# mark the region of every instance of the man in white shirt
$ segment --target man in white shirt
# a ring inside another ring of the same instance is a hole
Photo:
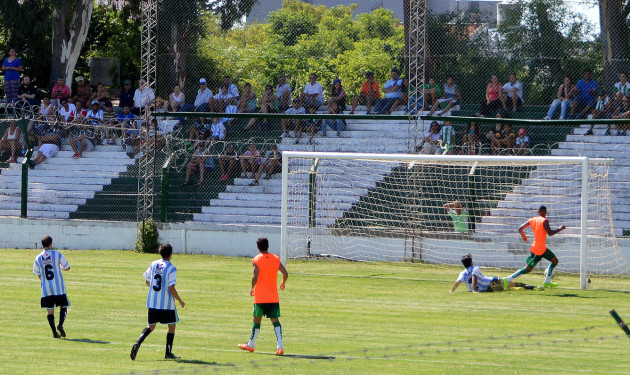
[[[151,88],[147,87],[145,79],[140,79],[138,83],[139,83],[139,88],[135,91],[133,99],[134,101],[134,108],[131,112],[135,115],[139,115],[144,112],[145,108],[147,105],[151,106],[155,98],[155,94]]]
[[[238,89],[235,84],[231,83],[231,79],[230,76],[226,75],[223,79],[223,85],[229,86],[228,87],[228,93],[234,98],[235,102],[235,104],[238,104],[238,100],[240,99],[240,95]]]
[[[401,98],[402,94],[402,87],[403,83],[402,79],[400,79],[398,70],[394,68],[391,71],[391,79],[386,82],[382,90],[385,94],[385,98],[378,101],[378,102],[374,108],[374,112],[380,114],[384,114],[389,112],[389,110],[396,101]]]
[[[501,97],[501,101],[504,102],[504,105],[512,108],[512,112],[514,112],[523,105],[523,90],[521,82],[517,81],[515,73],[509,73],[509,81],[502,86],[503,91],[503,95]]]
[[[281,75],[278,79],[278,85],[276,86],[277,108],[276,108],[278,112],[283,112],[291,106],[291,99],[292,91],[290,86],[286,82],[286,77]]]
[[[71,122],[77,117],[77,113],[75,105],[71,103],[68,103],[68,99],[67,98],[63,98],[61,99],[60,100],[60,106],[58,110],[58,113],[61,118],[64,122]]]
[[[233,96],[229,92],[229,86],[225,85],[222,85],[218,93],[210,99],[210,107],[212,111],[219,112],[225,112],[227,106],[234,105],[235,100]]]
[[[489,277],[483,275],[479,266],[473,265],[472,257],[470,253],[462,257],[461,261],[465,269],[460,273],[458,278],[450,291],[450,292],[454,292],[460,283],[465,283],[469,291],[474,293],[485,292],[500,292],[505,290],[502,280],[498,277]],[[542,289],[532,285],[511,281],[509,284],[509,288],[521,288],[527,290]]]
[[[289,129],[289,125],[294,125],[295,134],[301,133],[301,123],[300,119],[289,119],[283,118],[281,121],[283,132],[282,137],[291,137]],[[293,106],[285,111],[286,114],[306,114],[305,108],[301,105],[301,101],[297,98],[293,98]]]
[[[196,112],[209,112],[210,110],[209,104],[213,94],[211,90],[207,88],[207,82],[205,78],[201,78],[199,82],[200,88],[195,99],[194,106]]]
[[[310,82],[306,85],[304,90],[300,98],[302,102],[306,107],[310,107],[315,106],[317,109],[323,105],[323,89],[321,85],[317,80],[317,74],[311,73],[309,77]]]
[[[620,81],[615,84],[612,90],[614,94],[615,93],[619,92],[627,97],[630,93],[630,82],[627,81],[627,75],[625,72],[621,72],[619,76],[620,77]]]

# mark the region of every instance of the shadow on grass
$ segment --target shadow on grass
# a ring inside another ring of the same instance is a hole
[[[587,299],[598,298],[593,296],[588,296],[580,295],[572,293],[562,293],[560,294],[544,294],[544,296],[549,297],[563,297],[578,298],[582,298]]]
[[[110,342],[98,340],[86,339],[87,338],[79,339],[72,339],[64,338],[61,340],[66,341],[79,342],[83,343],[98,344],[110,344]]]
[[[321,355],[298,354],[284,354],[279,356],[274,353],[263,352],[259,352],[256,354],[265,355],[270,355],[276,357],[285,357],[301,359],[313,359],[332,360],[337,359],[333,356]]]
[[[190,364],[196,365],[213,366],[221,366],[234,367],[235,365],[230,363],[226,363],[210,362],[201,360],[189,359],[180,359],[176,360],[177,363]]]

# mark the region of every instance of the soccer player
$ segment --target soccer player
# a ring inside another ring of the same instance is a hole
[[[482,274],[479,266],[474,266],[473,263],[471,254],[467,254],[462,257],[461,261],[465,268],[461,273],[450,291],[450,292],[454,292],[460,283],[464,282],[472,293],[486,292],[497,292],[505,290],[503,283],[499,277],[487,277]],[[521,283],[512,282],[508,283],[510,287],[518,287],[529,290],[535,289],[535,286]]]
[[[263,315],[267,316],[273,324],[277,340],[277,346],[276,355],[283,355],[282,331],[280,323],[278,319],[280,316],[280,310],[277,286],[277,272],[279,271],[283,274],[283,279],[280,285],[281,290],[285,290],[285,283],[288,277],[288,273],[285,268],[281,263],[279,257],[268,252],[269,244],[267,238],[263,237],[257,239],[256,243],[260,254],[252,259],[253,267],[253,274],[250,295],[254,296],[253,317],[253,324],[249,342],[246,344],[238,344],[239,348],[253,353],[255,349],[255,342],[260,330],[260,325]]]
[[[67,308],[70,304],[67,298],[65,284],[63,279],[62,270],[66,271],[70,269],[70,265],[64,256],[59,252],[52,249],[53,241],[51,236],[44,236],[41,241],[44,250],[36,257],[33,267],[33,272],[38,276],[41,281],[41,308],[46,308],[48,321],[53,333],[53,338],[67,337],[63,325],[67,314]],[[56,306],[60,307],[60,314],[59,325],[55,327],[54,309]]]
[[[178,294],[175,288],[176,280],[176,267],[169,262],[173,256],[171,244],[162,244],[159,249],[160,254],[162,258],[151,263],[150,267],[144,273],[146,284],[149,288],[147,300],[148,316],[148,325],[144,329],[136,342],[132,347],[130,355],[131,359],[135,360],[138,351],[142,343],[150,333],[154,330],[157,323],[167,324],[168,328],[165,359],[178,359],[181,357],[176,356],[171,352],[175,334],[176,324],[179,321],[176,309],[175,300],[177,300],[183,309],[185,304]]]
[[[527,238],[524,232],[524,228],[531,227],[534,235],[534,240],[530,248],[530,254],[526,261],[526,267],[520,269],[503,280],[504,286],[507,286],[515,278],[523,274],[529,273],[543,257],[550,261],[543,286],[546,287],[556,287],[556,283],[551,282],[551,278],[553,270],[558,264],[558,260],[553,252],[547,249],[546,242],[547,235],[552,236],[567,228],[564,224],[556,230],[552,230],[546,217],[547,211],[545,205],[539,207],[538,212],[539,216],[530,218],[527,222],[521,225],[518,229],[523,241],[527,242]]]

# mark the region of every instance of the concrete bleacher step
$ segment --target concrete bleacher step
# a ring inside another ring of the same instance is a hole
[[[583,142],[605,144],[610,143],[619,144],[623,144],[627,145],[630,144],[630,136],[606,136],[602,135],[594,135],[590,136],[578,135],[569,135],[565,138],[567,142]]]
[[[28,218],[38,218],[61,219],[69,219],[69,212],[62,211],[48,210],[41,211],[35,210],[28,210]],[[21,215],[21,210],[8,210],[2,209],[0,212],[0,216],[17,217]]]

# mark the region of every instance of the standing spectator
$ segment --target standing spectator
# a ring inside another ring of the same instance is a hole
[[[452,153],[454,146],[455,142],[455,138],[456,132],[452,125],[451,121],[445,121],[441,129],[442,135],[442,139],[441,148],[443,154],[448,154]]]
[[[457,84],[455,84],[453,76],[448,76],[446,83],[444,86],[444,90],[442,98],[438,99],[438,105],[432,107],[429,115],[433,115],[436,110],[443,104],[441,103],[446,103],[445,108],[437,115],[441,116],[449,111],[454,105],[459,105],[462,99],[459,88]]]
[[[571,114],[570,118],[575,119],[584,118],[585,116],[592,108],[596,103],[598,88],[598,82],[592,79],[592,72],[589,68],[584,71],[584,78],[578,81],[576,86],[577,88],[577,94],[571,108]]]
[[[257,106],[257,98],[256,94],[252,89],[251,83],[246,83],[244,87],[244,91],[241,97],[238,102],[238,113],[255,113]]]
[[[299,131],[301,135],[301,123],[300,119],[286,119],[282,118],[281,123],[283,132],[282,137],[291,137],[290,132],[288,129],[289,125],[294,125],[294,128],[296,135]],[[305,114],[305,107],[301,106],[300,99],[294,97],[293,102],[293,106],[285,111],[286,114]]]
[[[477,147],[480,146],[482,137],[481,128],[477,122],[470,122],[468,124],[462,140],[464,146],[467,150],[469,154],[473,155],[477,153]]]
[[[240,95],[238,89],[235,84],[232,83],[229,75],[225,75],[223,78],[223,84],[221,85],[224,85],[228,87],[228,92],[234,99],[235,104],[239,101],[240,97]]]
[[[223,154],[219,158],[219,163],[221,171],[220,181],[226,181],[230,179],[234,168],[238,163],[239,158],[233,144],[228,144]]]
[[[571,83],[571,79],[566,75],[563,80],[563,84],[559,86],[556,99],[552,103],[548,111],[547,116],[544,117],[544,120],[549,120],[553,118],[555,112],[560,105],[561,108],[561,113],[559,119],[563,121],[566,117],[566,114],[572,102],[573,97],[577,94],[577,90],[576,86]]]
[[[101,108],[104,108],[107,103],[111,103],[111,99],[108,91],[105,87],[100,81],[97,85],[97,90],[93,93],[92,97],[92,101],[95,101],[94,100],[98,102]]]
[[[502,101],[502,86],[496,74],[491,74],[491,82],[487,85],[485,97],[485,101],[481,103],[479,115],[483,117],[489,117],[493,115],[498,109],[502,107],[506,109],[505,105]]]
[[[90,86],[86,84],[85,83],[84,79],[82,76],[78,76],[75,80],[77,84],[76,94],[73,97],[73,98],[75,102],[82,101],[80,102],[85,102],[90,100],[92,96],[92,90]]]
[[[218,93],[210,99],[210,107],[212,111],[219,112],[225,112],[227,106],[235,104],[235,99],[229,91],[229,86],[225,85],[222,85]]]
[[[198,90],[197,95],[194,102],[194,112],[208,112],[211,110],[210,105],[211,100],[213,95],[212,91],[207,87],[207,81],[205,78],[201,78],[199,81],[200,88]]]
[[[323,122],[319,119],[310,118],[305,121],[305,131],[309,133],[309,139],[307,143],[307,144],[312,145],[313,143],[313,139],[316,132],[320,130],[322,123]],[[316,112],[316,107],[312,106],[308,108],[310,114],[315,114]]]
[[[365,104],[367,107],[367,114],[370,114],[371,112],[372,105],[379,101],[381,97],[379,84],[374,80],[374,73],[369,70],[366,74],[366,81],[362,85],[360,93],[355,97],[353,102],[352,107],[350,114],[354,114],[356,107],[360,104]]]
[[[138,80],[139,88],[135,91],[133,99],[134,101],[134,108],[132,111],[135,115],[139,115],[143,114],[147,106],[152,106],[155,99],[155,95],[152,89],[148,87],[144,79]]]
[[[283,112],[291,107],[291,100],[292,92],[291,87],[287,84],[285,75],[278,78],[278,84],[276,88],[276,96],[277,100],[275,108],[276,112]]]
[[[424,104],[423,106],[427,111],[430,107],[432,111],[434,107],[439,107],[438,103],[438,99],[443,95],[440,88],[433,77],[429,77],[428,82],[420,87],[421,92],[424,91],[424,97],[423,95]]]
[[[211,129],[210,140],[213,141],[221,141],[225,140],[226,136],[226,128],[222,120],[221,122],[218,117],[214,117],[212,120]]]
[[[7,162],[10,163],[15,163],[17,159],[20,155],[20,151],[23,147],[23,136],[21,130],[17,125],[15,120],[11,120],[9,128],[7,128],[3,136],[0,140],[0,149],[8,149],[10,152],[10,156]]]
[[[524,104],[523,95],[523,88],[521,82],[517,81],[515,73],[509,73],[509,81],[503,85],[502,96],[502,101],[505,109],[511,108],[511,111],[514,112]]]
[[[612,92],[615,93],[621,93],[622,95],[626,95],[626,96],[630,94],[630,82],[627,81],[627,75],[625,72],[621,72],[619,76],[620,77],[620,81],[616,83],[613,87]]]
[[[527,155],[529,147],[529,138],[526,134],[526,129],[522,128],[520,128],[518,132],[518,136],[516,139],[516,144],[515,155]]]
[[[17,99],[23,104],[20,105],[27,107],[39,105],[40,103],[37,90],[31,83],[30,77],[24,74],[23,82],[18,91],[17,95]]]
[[[384,114],[388,112],[391,107],[397,99],[401,98],[401,90],[403,83],[402,79],[399,78],[399,71],[395,68],[391,70],[391,79],[387,81],[383,87],[383,91],[385,94],[385,98],[378,101],[378,102],[375,106],[374,111],[379,114]]]
[[[337,137],[341,137],[341,131],[346,129],[346,125],[343,119],[324,119],[322,126],[322,137],[326,137],[326,131],[329,126],[332,130],[336,131]],[[336,102],[329,106],[327,114],[340,114],[341,112]]]
[[[21,59],[17,58],[15,49],[10,49],[8,57],[4,59],[2,69],[5,73],[4,84],[7,102],[12,103],[17,100],[18,91],[20,84],[20,73],[22,70],[22,64]]]
[[[274,106],[274,102],[276,102],[277,98],[273,91],[273,87],[270,85],[265,85],[265,91],[261,99],[260,113],[271,113],[275,111]],[[251,118],[248,123],[243,130],[247,131],[253,127],[258,120],[257,118]],[[263,124],[259,129],[268,129],[269,125],[267,119],[263,119]]]
[[[430,129],[425,135],[421,153],[426,154],[441,154],[440,142],[442,138],[442,133],[441,128],[438,122],[434,121],[430,125]]]
[[[500,122],[495,123],[495,128],[487,133],[486,138],[490,141],[491,145],[491,149],[493,154],[498,154],[501,148],[505,135],[503,126]],[[502,118],[502,114],[497,114],[495,118]]]
[[[71,91],[69,87],[65,83],[65,79],[63,76],[59,76],[56,85],[52,88],[51,95],[55,105],[60,105],[62,99],[70,99],[71,95]]]
[[[309,83],[305,87],[303,92],[300,98],[303,105],[308,106],[315,106],[318,108],[322,106],[324,101],[323,94],[323,89],[321,85],[317,80],[317,74],[311,73],[309,76]]]
[[[132,82],[129,80],[125,80],[123,84],[123,88],[119,95],[119,104],[120,112],[126,105],[130,108],[134,108],[134,98],[135,90],[132,86]]]
[[[264,158],[262,160],[262,164],[258,172],[255,177],[255,180],[249,186],[257,186],[262,175],[262,173],[266,173],[265,179],[270,179],[274,173],[281,173],[281,163],[282,159],[281,154],[278,150],[277,145],[274,144],[271,148],[271,150],[266,151]]]
[[[333,82],[331,95],[328,100],[329,106],[333,103],[337,104],[341,112],[346,111],[346,93],[342,86],[341,80],[336,78]]]
[[[185,182],[181,185],[186,186],[191,185],[190,180],[192,173],[198,169],[199,171],[199,181],[197,185],[203,185],[204,176],[206,165],[206,161],[209,156],[209,152],[206,143],[202,141],[198,142],[192,157],[190,161],[188,162],[186,170],[186,177]]]
[[[249,171],[251,171],[251,177],[252,179],[260,166],[262,162],[260,153],[256,147],[254,143],[249,143],[248,148],[242,156],[240,160],[241,164],[241,178],[250,178]]]
[[[163,108],[166,113],[169,109],[170,108],[172,112],[177,112],[185,101],[185,96],[181,89],[180,85],[176,84],[173,89],[173,92],[169,94],[168,100],[164,101],[164,106]]]
[[[454,229],[457,233],[467,234],[469,229],[469,216],[468,211],[464,208],[459,200],[444,204],[443,207],[447,210],[447,214],[450,216],[453,221]]]

